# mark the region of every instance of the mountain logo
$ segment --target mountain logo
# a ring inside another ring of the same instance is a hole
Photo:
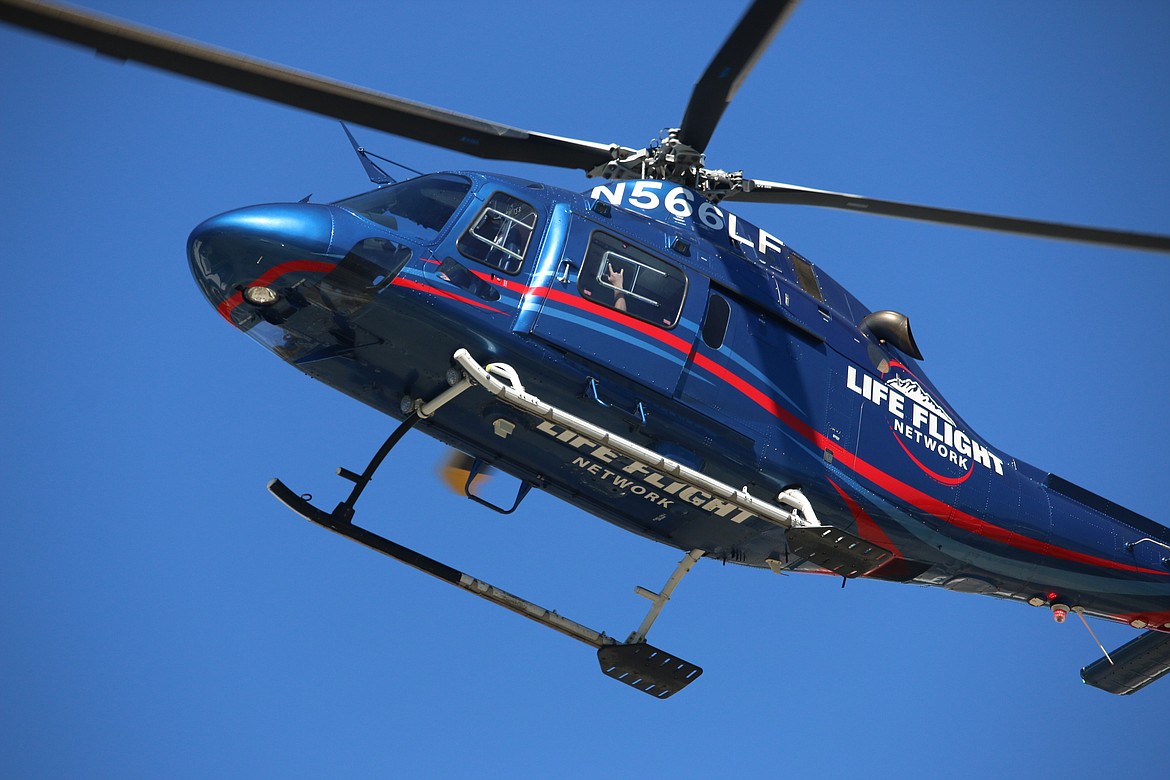
[[[1004,462],[999,455],[963,430],[955,420],[913,376],[900,375],[881,380],[849,365],[845,378],[846,389],[886,411],[888,425],[898,445],[912,461],[930,477],[943,484],[956,485],[968,479],[977,464],[1002,477]],[[924,464],[923,459],[932,463],[933,467]],[[939,470],[958,475],[949,476]]]
[[[895,389],[908,398],[914,401],[953,425],[955,424],[953,419],[918,382],[910,378],[898,376],[886,381],[887,386]]]

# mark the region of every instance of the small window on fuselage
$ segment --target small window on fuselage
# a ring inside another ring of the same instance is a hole
[[[812,296],[817,300],[823,302],[823,296],[818,283],[815,272],[811,264],[801,256],[794,252],[790,255],[801,287],[805,292]]]
[[[495,193],[457,242],[457,248],[465,256],[510,274],[517,274],[521,267],[537,223],[537,211],[528,204],[504,193]]]
[[[578,289],[583,297],[663,328],[672,328],[678,320],[687,285],[687,278],[682,270],[614,236],[599,231],[593,233],[578,279]]]
[[[716,293],[711,292],[701,329],[701,333],[704,343],[712,349],[717,350],[721,348],[725,339],[731,312],[730,305],[727,299]]]

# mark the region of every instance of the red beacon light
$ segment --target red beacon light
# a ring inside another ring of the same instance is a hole
[[[1052,608],[1053,616],[1056,623],[1063,623],[1067,617],[1070,608],[1067,605],[1059,603],[1054,603],[1051,608]]]

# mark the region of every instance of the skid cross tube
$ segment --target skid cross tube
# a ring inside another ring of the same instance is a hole
[[[342,522],[351,522],[357,501],[379,467],[391,450],[421,418],[417,413],[411,413],[386,440],[373,457],[361,475],[343,468],[337,468],[338,475],[355,483],[348,498],[336,507],[330,517]],[[272,482],[278,483],[279,479]]]
[[[652,602],[651,608],[638,629],[629,636],[627,643],[643,643],[648,632],[669,599],[675,588],[694,565],[706,552],[701,549],[693,549],[680,562],[659,593],[654,593],[640,586],[635,588],[636,593],[648,599]]]

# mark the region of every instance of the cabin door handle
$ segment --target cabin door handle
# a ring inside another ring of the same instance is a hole
[[[572,260],[564,259],[559,262],[556,279],[563,284],[569,283],[571,271],[576,268],[576,264]]]

